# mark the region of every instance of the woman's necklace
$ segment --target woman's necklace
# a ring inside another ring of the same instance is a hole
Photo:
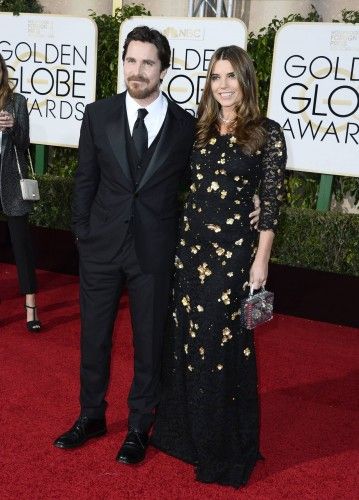
[[[223,123],[227,124],[232,122],[234,120],[232,119],[226,119],[220,114],[219,113],[219,118]]]

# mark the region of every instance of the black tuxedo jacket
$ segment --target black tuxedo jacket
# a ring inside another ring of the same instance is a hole
[[[167,113],[156,148],[138,186],[133,184],[127,152],[126,134],[127,120],[124,93],[91,104],[86,107],[80,134],[79,153],[79,162],[75,180],[72,227],[79,242],[80,257],[90,262],[109,262],[117,255],[130,228],[134,236],[137,256],[143,272],[148,273],[162,272],[172,266],[177,236],[179,208],[178,203],[178,190],[189,169],[189,158],[194,140],[195,120],[190,114],[169,100]]]

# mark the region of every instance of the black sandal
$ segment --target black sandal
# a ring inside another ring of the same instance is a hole
[[[39,320],[35,319],[35,316],[36,306],[30,306],[26,304],[24,305],[25,309],[32,309],[33,311],[33,320],[31,321],[27,321],[27,328],[29,332],[34,333],[38,333],[41,329],[41,323]]]

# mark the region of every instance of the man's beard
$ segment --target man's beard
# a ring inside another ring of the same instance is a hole
[[[150,82],[146,79],[142,78],[130,77],[127,81],[126,83],[127,89],[131,97],[135,99],[145,99],[158,92],[158,84],[156,84],[142,88],[136,85],[130,87],[130,83],[134,81],[139,81],[147,83],[149,83]]]

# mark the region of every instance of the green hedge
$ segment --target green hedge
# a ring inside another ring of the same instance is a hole
[[[48,227],[56,229],[70,229],[71,213],[71,208],[73,185],[74,181],[73,178],[65,178],[57,176],[46,175],[38,177],[40,196],[40,201],[35,203],[30,218],[30,222],[34,225],[44,227]]]
[[[359,215],[333,212],[320,212],[310,209],[286,207],[282,210],[278,232],[275,239],[272,257],[272,261],[276,263],[352,275],[359,276]]]
[[[309,209],[289,207],[284,207],[281,214],[279,227],[274,244],[272,261],[281,264],[359,276],[359,215],[330,212],[319,212]],[[71,202],[73,186],[73,179],[46,175],[39,179],[41,201],[35,204],[34,210],[31,216],[31,222],[35,225],[60,229],[69,229],[71,217]]]

